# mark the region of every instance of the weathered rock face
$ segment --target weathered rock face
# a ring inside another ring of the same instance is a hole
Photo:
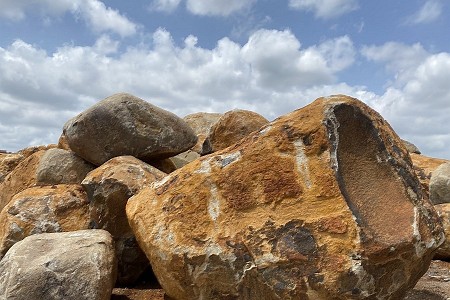
[[[149,258],[160,283],[170,297],[177,299],[399,299],[420,277],[427,269],[434,251],[443,241],[443,233],[431,204],[423,195],[406,149],[387,123],[375,112],[357,100],[342,95],[319,99],[306,107],[279,118],[233,146],[215,154],[203,157],[176,171],[128,200],[127,209],[129,221],[139,243]]]
[[[188,151],[181,153],[176,156],[169,158],[173,163],[177,169],[178,169],[195,160],[199,158],[200,156],[201,155],[196,152],[191,150],[188,150]]]
[[[198,138],[197,144],[191,149],[200,154],[202,153],[202,146],[205,140],[208,136],[210,132],[211,127],[218,121],[223,114],[217,113],[212,113],[201,112],[188,115],[183,118],[186,123],[193,129]]]
[[[0,153],[0,183],[3,182],[6,176],[24,159],[23,155],[16,153]]]
[[[81,185],[59,185],[50,187],[35,187],[27,189],[15,195],[9,203],[0,213],[0,258],[3,257],[9,248],[26,237],[34,234],[73,231],[89,229],[90,220],[89,217],[89,205],[86,194]]]
[[[214,152],[223,149],[236,143],[253,132],[260,129],[264,125],[268,123],[269,121],[257,113],[245,110],[235,110],[225,113],[212,127],[208,137],[212,152]]]
[[[450,203],[450,162],[441,165],[436,169],[434,171],[431,177],[429,189],[430,193],[430,199],[433,204]]]
[[[412,153],[410,153],[414,168],[416,174],[423,186],[425,192],[429,195],[429,185],[432,174],[434,171],[436,169],[442,164],[450,161],[443,159],[429,157]]]
[[[115,280],[115,261],[113,241],[109,233],[102,230],[87,230],[82,231],[63,233],[48,233],[31,236],[14,245],[0,263],[0,299],[35,299],[58,300],[62,299],[73,300],[109,300]]]
[[[37,185],[44,185],[67,184],[80,184],[81,182],[90,171],[94,169],[93,165],[87,162],[75,154],[74,152],[56,148],[54,149],[47,150],[40,160],[36,173]]]
[[[45,152],[45,150],[41,150],[32,154],[22,161],[15,167],[13,171],[8,174],[5,179],[0,185],[0,211],[6,205],[7,205],[14,195],[32,186],[36,185],[36,172],[39,162],[41,158]]]
[[[90,204],[90,217],[92,227],[109,231],[115,239],[116,245],[116,251],[118,259],[118,284],[129,284],[136,280],[149,264],[148,260],[145,255],[139,247],[129,226],[125,211],[125,208],[128,198],[140,191],[144,187],[155,181],[162,179],[166,174],[151,166],[131,156],[121,156],[112,159],[88,174],[82,183],[87,192]]]
[[[446,203],[442,204],[439,204],[434,206],[434,207],[440,216],[443,224],[445,235],[445,241],[438,249],[436,253],[436,257],[440,259],[450,261],[450,203]],[[449,271],[450,273],[450,268]]]
[[[122,93],[113,95],[101,101],[67,122],[64,126],[64,134],[71,149],[80,156],[95,165],[99,165],[116,156],[129,155],[145,160],[169,157],[187,150],[196,144],[197,139],[193,131],[182,119],[171,113],[129,94]]]

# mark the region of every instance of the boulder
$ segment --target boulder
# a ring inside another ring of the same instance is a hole
[[[178,169],[195,160],[200,157],[200,154],[197,152],[190,150],[187,151],[182,153],[181,153],[176,156],[169,158],[173,163],[175,165],[176,169]]]
[[[26,158],[32,155],[37,152],[44,150],[47,150],[58,147],[54,144],[50,144],[48,145],[32,146],[20,150],[17,152],[25,157],[23,158]]]
[[[234,110],[226,113],[212,126],[208,138],[212,153],[230,146],[236,143],[253,132],[260,129],[264,125],[268,123],[269,121],[257,113],[245,110]],[[205,146],[203,152],[207,151]]]
[[[450,203],[450,162],[441,165],[435,169],[431,176],[429,189],[430,195],[430,199],[433,204]]]
[[[223,114],[219,113],[215,113],[199,112],[200,113],[195,113],[187,115],[183,119],[194,131],[197,136],[198,140],[196,145],[191,149],[200,154],[202,153],[202,146],[205,140],[208,136],[210,132],[211,127],[218,121]]]
[[[14,169],[14,170],[7,175],[2,183],[0,183],[0,212],[6,204],[7,205],[14,195],[30,187],[35,186],[37,182],[36,175],[36,171],[39,164],[41,158],[44,154],[46,150],[41,150],[32,154],[20,162]]]
[[[23,155],[16,153],[0,153],[0,183],[4,181],[5,177],[24,159]]]
[[[55,148],[47,150],[40,160],[39,164],[36,171],[36,177],[38,185],[75,184],[80,184],[87,174],[94,169],[94,166],[75,154],[74,152],[61,149]]]
[[[148,185],[153,182],[163,178],[166,174],[151,166],[131,156],[120,156],[110,160],[88,174],[82,183],[88,194],[91,225],[94,228],[107,230],[115,238],[116,252],[118,259],[118,284],[131,284],[136,280],[149,264],[148,260],[145,255],[139,247],[129,226],[125,211],[125,208],[128,198],[140,191],[143,187]]]
[[[281,117],[229,148],[201,158],[172,173],[129,199],[127,206],[127,216],[138,241],[149,259],[160,284],[172,299],[400,299],[427,270],[435,249],[443,242],[444,235],[435,210],[423,193],[407,152],[399,138],[381,116],[358,100],[344,96],[320,98],[308,106]]]
[[[450,262],[439,261],[437,260],[433,260],[427,272],[423,275],[414,288],[407,293],[406,297],[401,300],[450,300]]]
[[[442,221],[445,234],[445,240],[443,244],[439,247],[436,253],[435,258],[441,259],[443,260],[450,261],[450,203],[445,203],[443,204],[439,204],[434,206],[434,207],[438,213],[441,218]],[[449,271],[450,273],[450,268]]]
[[[57,148],[65,150],[71,150],[66,137],[64,134],[65,133],[62,133],[58,141]]]
[[[444,159],[429,157],[423,155],[419,155],[414,153],[410,153],[414,168],[415,172],[422,184],[424,191],[429,195],[429,186],[431,177],[434,170],[442,164],[450,161]]]
[[[171,113],[129,94],[122,93],[113,95],[101,101],[67,122],[64,126],[63,132],[71,149],[81,157],[97,166],[116,156],[129,155],[145,160],[164,158],[172,156],[190,149],[197,141],[196,136],[192,130],[182,119]]]
[[[55,185],[57,186],[39,187],[33,187],[25,190],[15,195],[9,203],[3,209],[0,214],[0,258],[3,257],[11,246],[28,236],[36,234],[45,233],[73,231],[89,229],[90,220],[89,217],[89,205],[86,194],[81,185]]]
[[[410,142],[405,140],[402,140],[403,143],[405,147],[408,151],[410,153],[421,154],[421,152],[418,148],[417,146]]]
[[[115,280],[115,270],[116,266],[113,241],[109,233],[102,230],[87,230],[63,233],[47,233],[30,236],[13,246],[0,263],[0,299],[12,299],[23,300],[28,299],[63,300],[109,300]]]

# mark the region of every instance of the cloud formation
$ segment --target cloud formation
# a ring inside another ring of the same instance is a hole
[[[358,0],[289,0],[289,7],[293,9],[299,10],[312,11],[317,18],[327,19],[337,17],[355,10],[358,9]]]
[[[80,18],[95,32],[99,33],[106,32],[113,32],[118,34],[123,37],[132,35],[136,33],[138,26],[126,17],[122,15],[116,10],[106,7],[104,3],[98,0],[60,0],[56,1],[50,0],[42,0],[38,1],[30,0],[23,0],[19,1],[9,0],[0,0],[0,4],[2,8],[0,11],[0,17],[9,19],[15,21],[19,21],[25,18],[27,13],[31,11],[33,12],[38,11],[43,17],[50,16],[54,17],[68,12],[72,13],[75,17]]]
[[[441,16],[443,8],[443,6],[441,2],[437,0],[429,0],[424,3],[424,4],[417,12],[410,16],[406,19],[406,24],[419,24],[430,23],[436,20]]]
[[[186,0],[185,4],[187,10],[191,13],[195,15],[214,16],[226,16],[230,15],[234,13],[243,11],[249,8],[258,1],[256,0],[216,0],[212,1],[196,0]],[[156,11],[171,12],[175,10],[182,2],[181,0],[153,0],[150,6],[151,9]]]

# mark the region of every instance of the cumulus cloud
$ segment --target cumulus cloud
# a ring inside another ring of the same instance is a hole
[[[16,21],[24,19],[27,13],[38,11],[43,17],[60,15],[66,12],[70,12],[75,16],[80,18],[95,32],[114,32],[122,36],[128,36],[136,33],[138,26],[131,21],[126,17],[120,14],[118,11],[104,5],[104,3],[98,0],[57,0],[59,1],[45,0],[38,1],[32,0],[23,0],[19,1],[7,0],[0,0],[0,4],[2,8],[0,11],[0,17],[7,18]]]
[[[187,0],[186,6],[189,11],[194,14],[203,15],[209,15],[226,16],[238,11],[241,11],[250,7],[257,1],[255,0],[217,0],[213,1],[195,0]]]
[[[358,9],[358,0],[289,0],[289,7],[293,9],[299,10],[312,11],[317,18],[329,19],[330,18],[338,17],[342,15]]]
[[[450,112],[450,90],[448,86],[448,79],[450,75],[450,54],[445,52],[434,54],[428,52],[419,44],[408,45],[390,42],[383,45],[366,47],[362,50],[362,54],[371,60],[385,65],[388,72],[392,73],[394,79],[389,85],[384,94],[378,97],[373,97],[369,102],[389,120],[397,131],[406,139],[411,138],[425,153],[430,152],[436,156],[450,158],[448,152],[448,146],[450,142],[450,124],[447,119]]]
[[[417,12],[407,18],[405,23],[408,24],[417,24],[430,23],[436,20],[441,16],[443,8],[443,6],[441,2],[436,0],[428,0]]]
[[[153,1],[150,6],[151,11],[152,10],[166,12],[171,12],[175,10],[179,5],[181,2],[181,0],[153,0]]]
[[[44,137],[41,141],[55,142],[64,122],[98,100],[117,92],[124,91],[132,93],[181,116],[189,113],[201,111],[225,111],[235,108],[242,108],[257,111],[269,118],[273,118],[306,104],[314,97],[324,94],[318,86],[328,86],[330,92],[349,92],[352,88],[336,82],[336,73],[349,66],[355,52],[348,37],[340,37],[310,48],[302,48],[300,42],[290,31],[260,30],[251,35],[247,43],[241,45],[226,38],[221,39],[212,50],[198,46],[196,36],[188,36],[182,45],[175,44],[169,32],[160,29],[154,32],[152,46],[141,45],[127,48],[126,52],[118,53],[119,43],[107,35],[100,36],[94,45],[82,47],[66,45],[51,54],[19,39],[6,48],[0,48],[0,101],[0,134],[7,137],[5,130],[20,131],[21,140],[32,145],[36,136]],[[2,141],[12,150],[23,147],[15,140]],[[340,63],[341,58],[348,63]]]

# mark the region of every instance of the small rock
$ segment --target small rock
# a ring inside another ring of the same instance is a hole
[[[421,154],[421,152],[418,148],[417,146],[410,142],[405,140],[402,140],[402,141],[404,145],[408,151],[410,153]]]
[[[109,233],[102,230],[85,230],[81,231],[62,233],[47,233],[30,236],[13,246],[0,262],[0,299],[10,299],[23,300],[34,299],[57,300],[109,300],[116,278],[116,264],[113,241]]]
[[[94,169],[94,166],[89,163],[78,156],[74,152],[56,148],[47,150],[40,160],[36,173],[37,184],[40,185],[73,184],[80,184],[87,174]]]
[[[230,146],[236,143],[253,132],[260,129],[264,125],[268,123],[269,121],[257,113],[245,110],[234,110],[226,113],[212,126],[208,138],[211,145],[212,153]]]
[[[446,203],[442,204],[439,204],[434,206],[434,207],[438,213],[441,218],[443,225],[445,235],[445,239],[444,243],[440,246],[436,252],[435,257],[435,258],[450,261],[450,203]],[[449,282],[450,280],[450,268],[449,270]]]
[[[430,188],[429,186],[430,194],[430,199],[433,204],[450,203],[450,163],[444,163],[437,168],[433,173],[430,180]]]
[[[0,183],[4,181],[5,177],[24,159],[24,156],[20,154],[16,153],[0,153]]]
[[[130,155],[145,160],[166,158],[190,149],[197,141],[196,136],[192,130],[182,119],[171,113],[129,94],[122,93],[113,95],[101,101],[67,122],[64,126],[63,132],[71,149],[81,157],[97,166],[116,156]]]
[[[183,118],[186,123],[193,129],[198,138],[197,143],[191,150],[196,152],[200,154],[202,153],[202,146],[205,140],[208,136],[210,132],[211,127],[218,121],[223,114],[219,113],[212,113],[201,112],[188,115]]]
[[[36,187],[29,188],[15,195],[9,203],[0,213],[0,258],[3,257],[11,246],[28,236],[36,234],[45,233],[73,231],[89,229],[89,205],[86,194],[81,185],[56,185],[58,186]]]

